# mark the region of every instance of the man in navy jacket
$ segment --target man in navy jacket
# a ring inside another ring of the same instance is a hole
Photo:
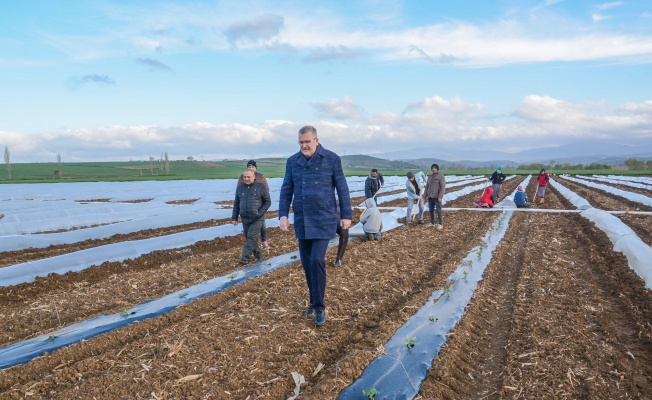
[[[299,130],[298,137],[300,151],[288,158],[279,200],[279,210],[280,228],[286,232],[289,228],[289,210],[291,204],[294,212],[294,227],[299,247],[301,261],[305,274],[310,296],[310,306],[303,314],[308,318],[314,318],[315,325],[323,325],[326,321],[324,298],[326,285],[326,273],[325,256],[329,241],[335,237],[338,223],[344,230],[350,227],[352,216],[352,210],[348,186],[343,172],[340,156],[320,146],[316,129],[311,126],[305,126]],[[339,199],[340,215],[338,216],[335,191]]]

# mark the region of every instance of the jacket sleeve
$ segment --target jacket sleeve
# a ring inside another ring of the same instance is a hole
[[[262,196],[263,202],[261,206],[258,211],[259,218],[260,217],[262,217],[267,211],[271,205],[271,198],[269,192],[269,190],[263,185],[262,184],[263,189],[262,192]]]
[[[380,185],[383,186],[384,186],[384,178],[382,174],[380,173],[378,173],[379,177]]]
[[[428,192],[430,184],[430,177],[428,177],[426,181],[426,183],[424,187],[423,193],[422,193],[425,198],[428,198]]]
[[[267,180],[265,176],[261,173],[257,173],[256,180],[265,185],[269,192],[269,185]]]
[[[443,198],[445,194],[446,184],[445,177],[443,174],[441,177],[440,183],[440,187],[439,198]]]
[[[282,217],[288,217],[289,213],[290,206],[292,202],[293,195],[294,189],[294,183],[292,174],[291,163],[290,158],[287,159],[285,173],[283,182],[280,193],[279,202],[279,206],[278,215],[279,219]]]
[[[240,208],[238,192],[237,188],[236,191],[233,207],[232,218],[233,221],[237,221],[238,219]]]
[[[341,160],[338,156],[335,162],[333,174],[334,174],[334,182],[339,202],[340,210],[340,219],[353,219],[350,195],[347,181],[342,168]]]

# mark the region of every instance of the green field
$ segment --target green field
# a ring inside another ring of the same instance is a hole
[[[11,165],[11,179],[9,179],[6,165],[0,168],[0,183],[35,183],[58,182],[121,181],[199,179],[212,179],[237,178],[246,168],[247,160],[215,161],[169,161],[169,173],[166,173],[164,163],[157,161],[151,162],[95,162],[61,163],[62,174],[60,178],[57,172],[59,168],[58,163],[20,163]],[[377,168],[384,176],[404,175],[409,171],[418,172],[419,167],[404,161],[393,161],[360,155],[351,155],[341,157],[346,176],[366,176],[372,168]],[[285,168],[286,158],[257,159],[258,170],[268,177],[283,177]],[[642,175],[650,175],[650,170],[633,171],[623,170],[563,170],[549,169],[548,173],[557,174],[563,173],[588,175],[595,174]],[[447,175],[489,175],[494,171],[489,169],[459,170],[448,170],[442,163],[442,172]],[[514,170],[505,169],[504,174],[535,175],[540,171]]]

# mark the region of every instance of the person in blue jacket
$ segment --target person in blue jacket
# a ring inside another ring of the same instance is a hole
[[[516,204],[517,208],[530,208],[531,204],[527,201],[527,197],[525,192],[522,186],[518,186],[517,191],[514,196],[514,203]]]
[[[325,257],[329,241],[335,237],[338,223],[343,230],[351,226],[352,212],[349,190],[343,171],[340,156],[324,148],[319,142],[316,129],[311,126],[304,126],[299,131],[297,139],[301,150],[288,158],[279,200],[279,224],[282,231],[289,231],[288,217],[291,204],[294,212],[294,228],[299,247],[300,257],[309,291],[310,305],[303,315],[307,318],[314,318],[315,325],[323,325],[327,322],[324,301],[326,285],[326,266]],[[335,192],[339,201],[340,215],[338,216]]]

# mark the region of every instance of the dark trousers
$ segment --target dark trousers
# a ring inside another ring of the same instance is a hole
[[[336,232],[339,236],[338,249],[336,259],[336,261],[341,261],[346,250],[348,244],[349,236],[349,229],[342,229],[340,225],[338,224]]]
[[[261,252],[259,248],[258,236],[261,230],[261,226],[264,222],[263,218],[253,221],[242,222],[245,238],[246,236],[246,242],[242,252],[241,259],[243,261],[249,261],[250,257],[253,253],[254,257],[259,258],[262,256]]]
[[[266,225],[264,217],[263,218],[262,222],[263,221],[262,225],[260,229],[261,240],[262,242],[266,242],[267,240],[267,232]]]
[[[306,278],[307,285],[309,290],[310,304],[316,311],[323,311],[325,308],[324,300],[326,285],[326,268],[325,257],[329,242],[329,239],[298,239],[300,257]]]
[[[438,223],[443,226],[443,218],[441,208],[441,203],[440,203],[438,198],[428,198],[428,201],[430,213],[430,223],[434,225],[434,212],[432,211],[436,210],[438,218]]]

